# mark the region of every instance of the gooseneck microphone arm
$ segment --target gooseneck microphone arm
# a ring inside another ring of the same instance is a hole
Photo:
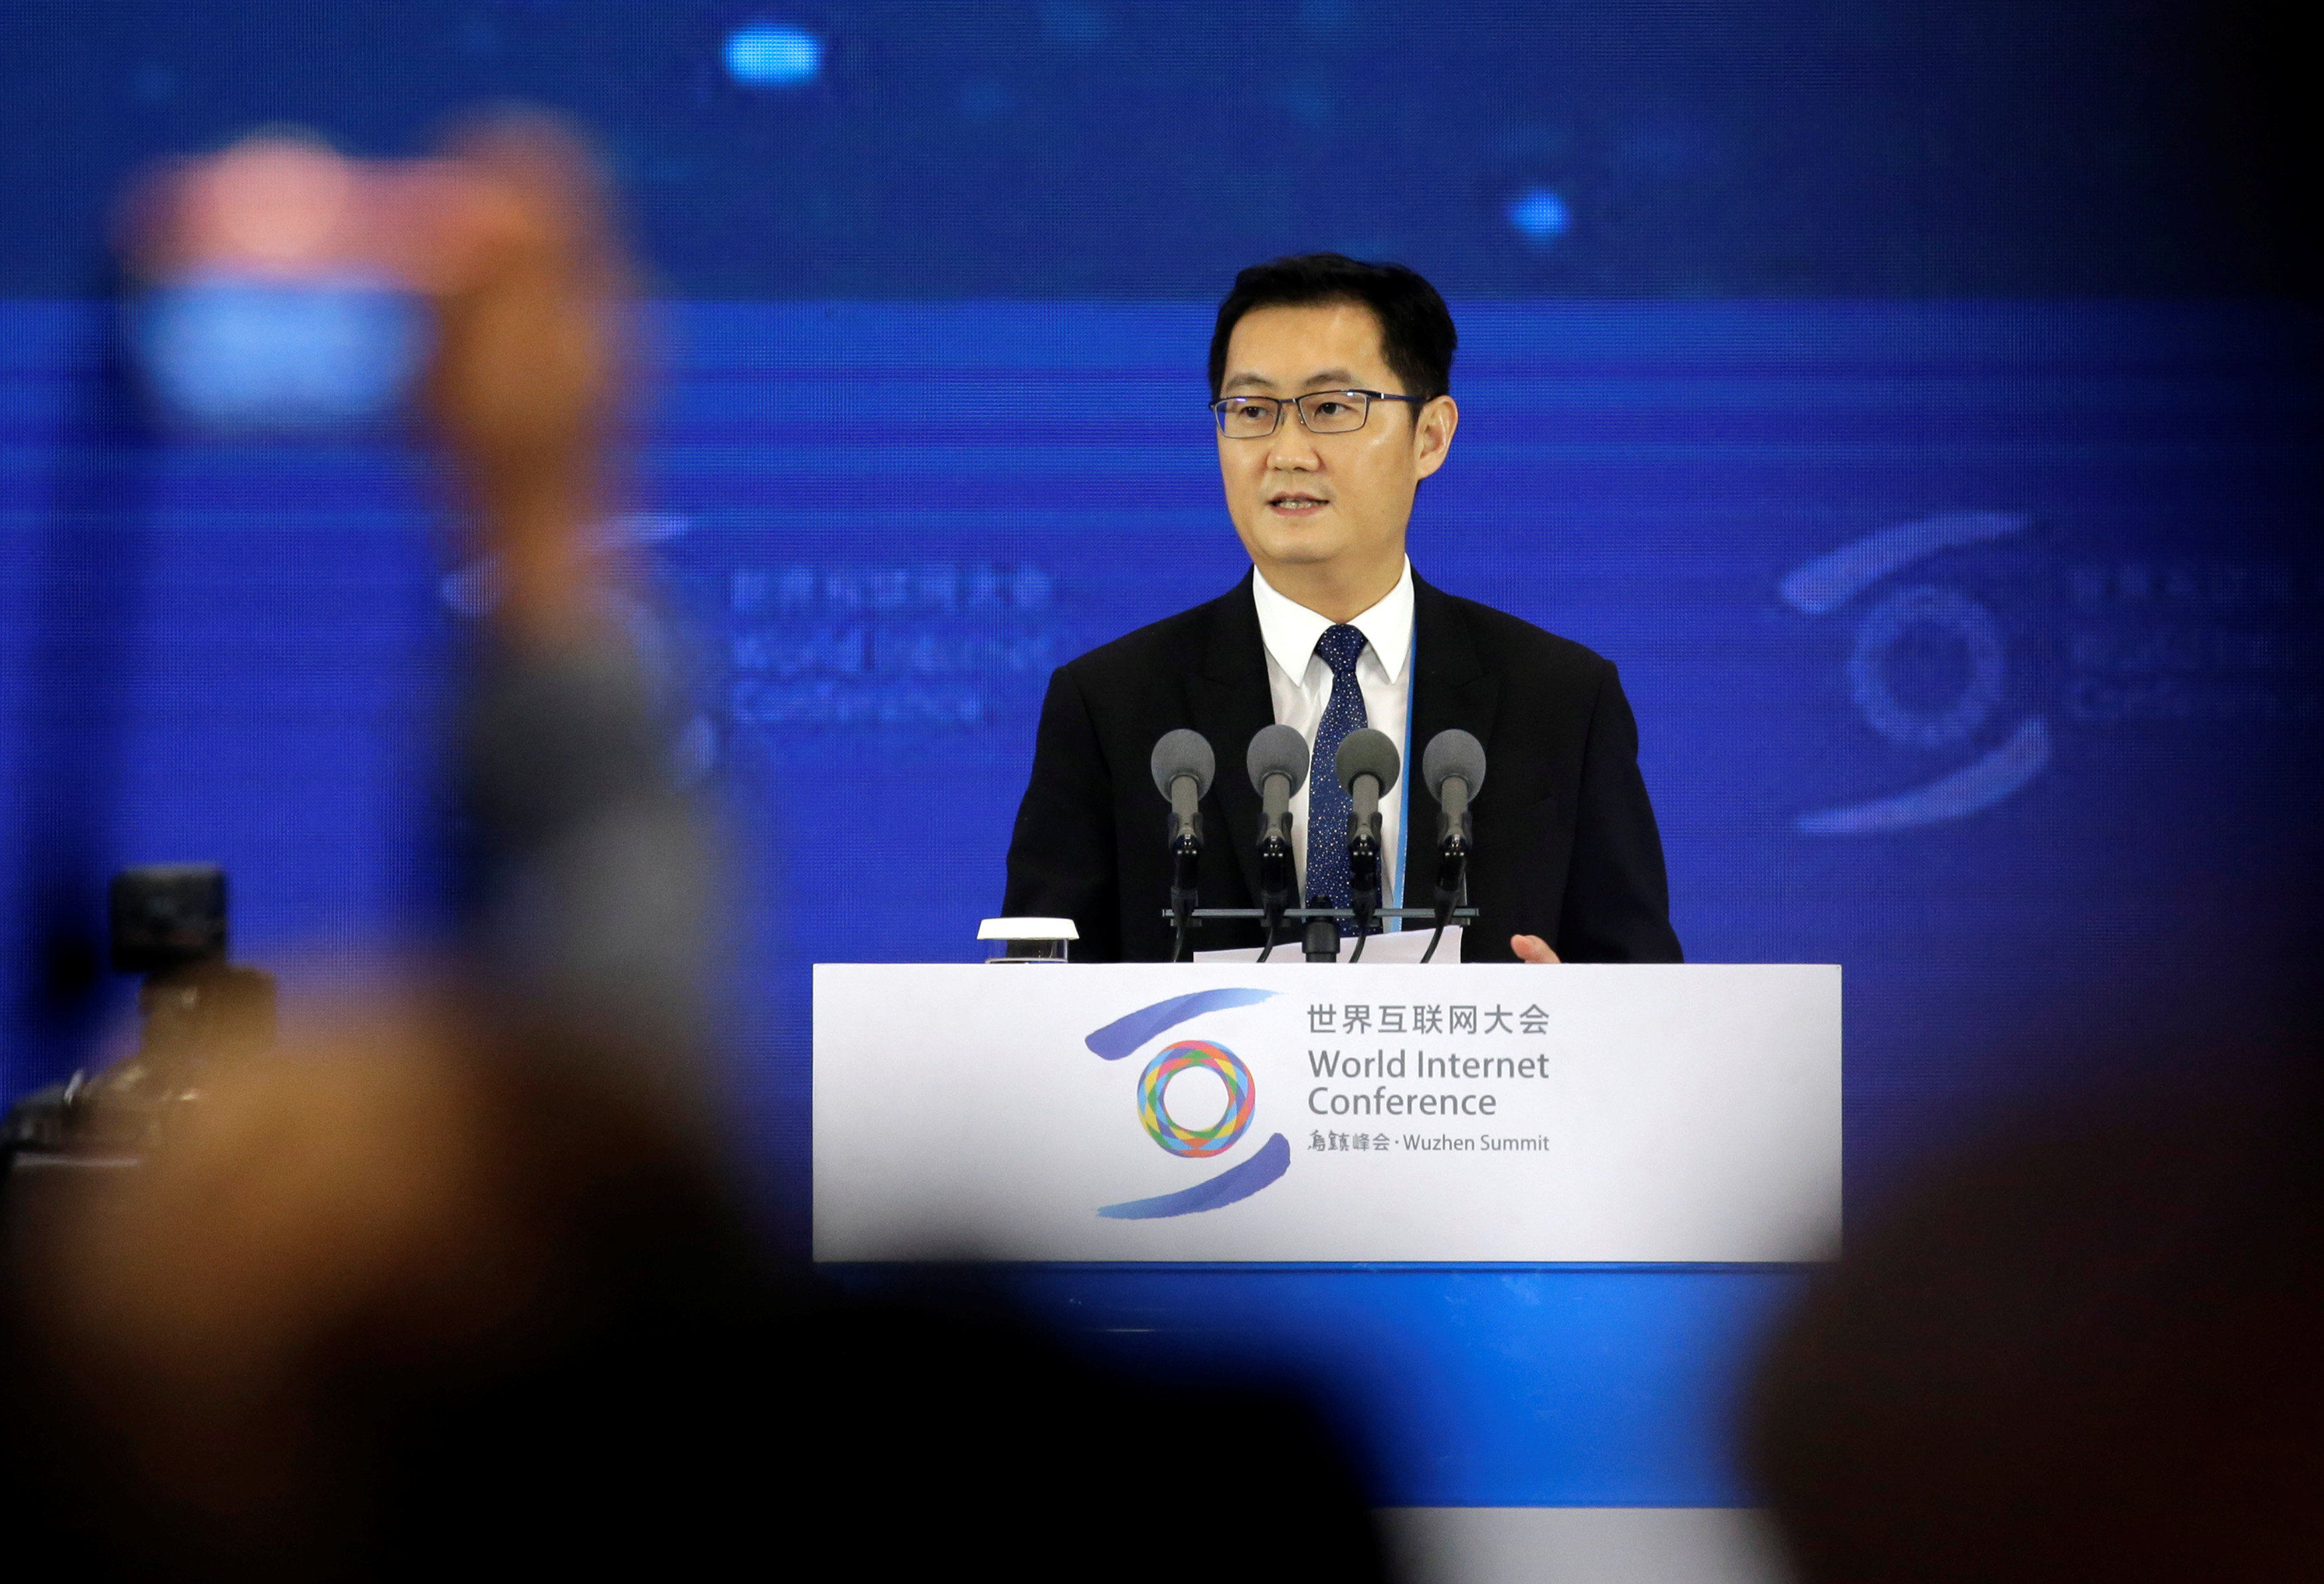
[[[1199,906],[1198,873],[1203,838],[1202,817],[1197,805],[1196,781],[1189,775],[1175,778],[1170,795],[1173,807],[1171,851],[1173,858],[1169,903],[1174,921],[1173,962],[1184,960],[1195,908]]]
[[[1291,838],[1290,800],[1305,782],[1308,770],[1308,749],[1303,735],[1294,728],[1279,724],[1266,727],[1252,738],[1246,766],[1263,803],[1258,842],[1259,907],[1265,943],[1259,961],[1267,961],[1276,944],[1286,911],[1299,905],[1298,878]]]
[[[1265,962],[1274,947],[1285,911],[1298,902],[1298,886],[1296,862],[1290,841],[1290,782],[1278,773],[1266,778],[1262,792],[1264,806],[1259,847],[1260,879],[1259,898],[1266,943],[1259,960]]]
[[[1358,776],[1351,791],[1352,805],[1349,817],[1348,843],[1351,882],[1350,907],[1355,916],[1357,939],[1351,962],[1360,958],[1366,937],[1371,933],[1381,900],[1381,815],[1379,810],[1380,787],[1372,775]]]
[[[1209,792],[1215,766],[1207,742],[1193,731],[1174,731],[1156,744],[1152,767],[1155,787],[1170,807],[1171,903],[1162,915],[1175,926],[1173,962],[1185,956],[1188,931],[1206,921],[1259,922],[1264,936],[1258,961],[1268,962],[1286,923],[1304,924],[1307,960],[1324,962],[1339,959],[1340,928],[1353,923],[1358,942],[1347,962],[1361,958],[1364,940],[1389,918],[1411,921],[1433,916],[1427,908],[1387,906],[1382,803],[1405,768],[1393,741],[1379,730],[1359,729],[1343,739],[1332,769],[1351,801],[1347,832],[1353,895],[1346,907],[1320,894],[1302,904],[1291,802],[1307,783],[1311,769],[1308,743],[1297,730],[1279,723],[1262,729],[1250,740],[1245,767],[1262,806],[1257,838],[1258,907],[1201,907],[1194,889],[1204,835],[1200,802]],[[1482,770],[1481,750],[1463,732],[1441,733],[1431,752],[1450,737],[1464,740],[1475,755],[1464,792],[1437,789],[1440,801],[1472,795]],[[1477,911],[1462,903],[1452,906],[1451,917],[1473,920]],[[1435,913],[1440,935],[1446,918],[1442,904]],[[1456,823],[1466,839],[1465,815]]]
[[[1351,797],[1347,835],[1351,886],[1350,908],[1354,916],[1356,945],[1348,961],[1360,962],[1368,935],[1378,926],[1376,916],[1383,901],[1381,798],[1397,783],[1402,765],[1393,740],[1378,729],[1365,728],[1350,733],[1341,745],[1334,763],[1334,773]]]
[[[1422,960],[1431,959],[1454,908],[1466,900],[1466,869],[1473,841],[1465,790],[1457,779],[1449,782],[1440,808],[1439,860],[1433,897],[1435,917],[1432,940]]]
[[[1421,961],[1430,962],[1455,908],[1466,905],[1467,865],[1474,844],[1470,803],[1480,787],[1485,770],[1485,756],[1480,743],[1469,732],[1452,728],[1433,738],[1423,755],[1423,777],[1440,806],[1438,830],[1438,868],[1434,888],[1434,926],[1431,942]]]
[[[1173,962],[1184,960],[1199,902],[1198,872],[1204,834],[1199,800],[1208,792],[1215,773],[1215,758],[1207,741],[1192,730],[1179,729],[1166,734],[1155,746],[1150,766],[1155,784],[1170,806],[1170,848],[1173,861],[1168,903],[1174,925]]]

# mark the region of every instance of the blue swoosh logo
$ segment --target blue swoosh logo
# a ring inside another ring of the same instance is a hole
[[[2022,530],[2034,520],[2021,513],[1974,511],[1938,515],[1878,530],[1799,566],[1784,578],[1778,588],[1789,604],[1807,614],[1823,614],[1891,572],[1939,551],[2003,539]]]
[[[1113,1061],[1129,1055],[1155,1036],[1176,1025],[1211,1011],[1255,1004],[1280,993],[1245,987],[1200,991],[1167,999],[1132,1012],[1085,1036],[1086,1046],[1103,1060]]]
[[[2048,763],[2052,748],[2043,718],[2035,715],[2024,722],[2007,742],[1972,763],[1913,791],[1855,805],[1801,815],[1795,823],[1802,832],[1813,834],[1848,834],[1900,830],[1964,816],[1997,804],[2026,784]]]
[[[1285,1175],[1290,1162],[1290,1150],[1284,1134],[1274,1134],[1250,1158],[1193,1187],[1170,1193],[1100,1208],[1098,1214],[1108,1219],[1160,1219],[1216,1209],[1250,1196]]]

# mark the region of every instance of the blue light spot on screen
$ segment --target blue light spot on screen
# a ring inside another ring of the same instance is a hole
[[[1506,212],[1510,224],[1528,240],[1539,243],[1551,242],[1568,232],[1572,220],[1569,206],[1559,193],[1544,186],[1526,189],[1510,202]]]
[[[753,23],[737,29],[725,40],[724,59],[729,75],[739,84],[756,87],[791,87],[811,82],[820,72],[824,42],[816,35],[793,27],[768,23]]]

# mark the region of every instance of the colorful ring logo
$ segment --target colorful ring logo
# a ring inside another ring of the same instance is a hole
[[[1157,1144],[1173,1155],[1195,1158],[1216,1156],[1233,1147],[1253,1118],[1254,1089],[1249,1071],[1237,1056],[1223,1047],[1207,1041],[1189,1040],[1176,1044],[1160,1052],[1146,1068],[1139,1088],[1139,1110],[1144,1127]],[[1188,1129],[1170,1119],[1164,1096],[1172,1079],[1194,1067],[1213,1072],[1226,1087],[1229,1101],[1222,1117],[1207,1129]]]

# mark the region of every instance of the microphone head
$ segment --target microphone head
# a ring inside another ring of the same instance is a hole
[[[1400,756],[1392,740],[1383,732],[1370,727],[1352,732],[1342,741],[1335,758],[1334,771],[1342,786],[1352,794],[1356,778],[1369,774],[1376,778],[1382,796],[1395,786],[1400,771]]]
[[[1251,739],[1247,756],[1247,766],[1252,786],[1264,796],[1267,778],[1278,774],[1288,778],[1289,794],[1296,795],[1305,784],[1309,771],[1309,751],[1303,735],[1295,728],[1277,723],[1262,729]]]
[[[1168,732],[1158,740],[1151,754],[1150,769],[1157,789],[1166,801],[1171,798],[1173,782],[1190,775],[1196,782],[1196,799],[1207,796],[1215,775],[1215,757],[1205,737],[1192,730],[1181,728]]]
[[[1433,797],[1442,803],[1443,783],[1450,778],[1459,778],[1471,799],[1478,794],[1485,773],[1486,760],[1481,744],[1472,734],[1459,729],[1450,729],[1438,732],[1425,747],[1423,760],[1424,781]]]

